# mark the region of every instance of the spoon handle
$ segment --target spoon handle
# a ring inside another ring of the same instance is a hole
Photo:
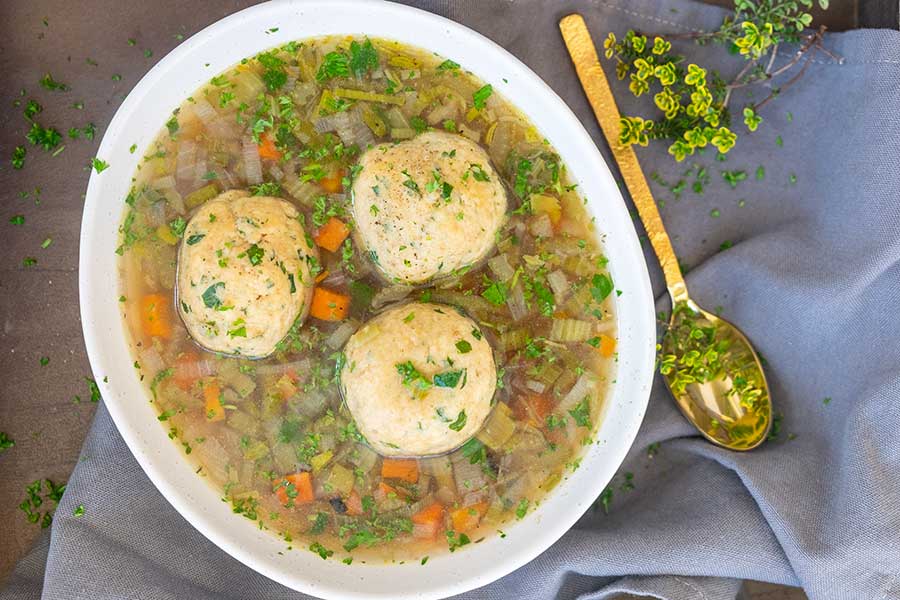
[[[558,25],[582,86],[612,152],[663,271],[667,287],[673,302],[686,301],[688,297],[686,285],[669,237],[666,231],[656,204],[633,149],[619,143],[620,115],[607,79],[599,61],[595,46],[581,14],[572,14],[563,18]]]

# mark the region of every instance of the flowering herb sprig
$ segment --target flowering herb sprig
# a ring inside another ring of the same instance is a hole
[[[758,83],[769,89],[769,95],[759,102],[745,104],[740,111],[744,125],[751,133],[763,122],[758,110],[802,76],[817,51],[829,53],[822,44],[825,28],[806,34],[802,33],[813,21],[808,11],[814,0],[735,0],[735,13],[726,18],[718,30],[661,36],[628,31],[621,41],[611,32],[604,42],[605,57],[616,60],[616,73],[619,80],[629,79],[629,89],[636,98],[650,93],[660,113],[653,118],[626,115],[621,118],[620,143],[646,146],[653,139],[670,140],[668,151],[678,161],[708,146],[714,147],[724,155],[736,144],[737,136],[731,125],[732,116],[729,104],[734,90]],[[717,72],[686,61],[683,56],[673,53],[670,39],[690,38],[698,44],[717,43],[744,57],[747,62],[734,79],[726,81]],[[801,43],[794,57],[785,64],[775,69],[775,61],[779,46],[785,43]],[[799,71],[781,86],[774,85],[773,80],[802,63]],[[818,0],[820,6],[826,10],[829,0]]]

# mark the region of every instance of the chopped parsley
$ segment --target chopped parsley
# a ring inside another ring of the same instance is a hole
[[[266,252],[256,244],[254,243],[247,249],[246,254],[250,262],[254,266],[258,266],[262,261]]]
[[[361,78],[370,71],[375,70],[378,66],[378,54],[371,41],[367,37],[362,44],[356,41],[351,42],[350,48],[349,69],[357,78]]]
[[[464,387],[465,381],[466,369],[462,369],[460,370],[454,370],[441,373],[435,374],[433,378],[433,383],[435,387],[444,388],[455,388],[459,383],[462,378]],[[463,416],[463,423],[465,422],[464,415]]]
[[[109,164],[105,161],[95,156],[92,160],[92,167],[98,174],[105,170],[109,167]]]
[[[224,282],[216,282],[207,288],[202,295],[202,299],[206,307],[214,309],[220,307],[222,303],[220,298],[219,298],[217,290],[225,286]]]
[[[571,409],[568,412],[573,418],[577,426],[590,428],[591,424],[590,417],[589,397],[585,397]]]
[[[402,383],[414,391],[414,393],[420,393],[430,389],[432,385],[419,370],[415,368],[411,361],[405,361],[405,362],[394,365],[402,379]]]
[[[486,283],[490,282],[488,286],[481,294],[488,301],[497,306],[503,305],[506,301],[508,292],[507,287],[501,281],[493,281],[485,277]]]
[[[316,74],[316,79],[319,83],[323,83],[337,77],[344,78],[348,77],[350,73],[350,66],[348,57],[340,52],[334,51],[326,54]]]
[[[446,59],[436,67],[438,71],[455,71],[460,69],[460,65],[454,61],[449,59]]]
[[[63,91],[61,92],[69,91],[70,87],[66,84],[58,81],[54,79],[50,73],[46,73],[39,81],[40,85],[44,88],[51,91]]]
[[[467,421],[467,417],[465,411],[461,410],[458,415],[455,421],[454,421],[447,426],[452,430],[459,432],[465,427]]]
[[[487,84],[482,87],[473,93],[473,102],[476,109],[480,110],[485,107],[486,100],[492,95],[493,90],[491,84]]]
[[[460,354],[464,354],[469,353],[472,349],[471,343],[466,340],[461,339],[456,342],[455,346]]]

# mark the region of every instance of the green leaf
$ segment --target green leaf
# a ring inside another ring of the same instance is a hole
[[[473,93],[473,102],[476,109],[480,110],[485,107],[486,100],[492,95],[493,90],[491,84],[487,84],[482,87]]]
[[[435,387],[444,388],[455,388],[464,377],[466,373],[467,369],[463,369],[459,370],[454,370],[441,373],[435,374],[433,378],[433,383]]]
[[[378,54],[371,41],[368,38],[361,44],[356,41],[351,42],[350,51],[349,68],[357,78],[361,78],[370,71],[378,68]]]
[[[218,295],[218,290],[225,287],[224,282],[216,282],[207,288],[202,295],[202,299],[206,307],[214,309],[221,306],[222,302]]]
[[[472,349],[471,343],[466,340],[458,340],[455,345],[457,350],[460,354],[464,354],[469,353]]]
[[[592,279],[590,290],[593,298],[599,303],[609,296],[613,289],[613,284],[611,279],[604,274],[595,274]]]
[[[463,410],[459,412],[456,420],[448,425],[451,430],[459,432],[465,427],[467,421],[467,417],[465,411]]]

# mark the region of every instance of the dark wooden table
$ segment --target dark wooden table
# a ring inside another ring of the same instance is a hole
[[[0,428],[16,441],[16,446],[0,454],[0,583],[41,530],[28,522],[16,506],[24,499],[26,485],[39,477],[64,482],[70,474],[95,409],[85,378],[91,376],[82,340],[78,307],[77,270],[79,231],[88,166],[106,126],[125,94],[152,65],[186,37],[218,19],[254,2],[243,0],[211,0],[200,3],[188,0],[135,1],[93,0],[88,4],[67,0],[1,0],[0,17],[0,184],[3,196],[0,230],[5,241],[0,261]],[[821,17],[833,29],[898,26],[898,0],[832,0],[832,8]],[[55,158],[27,144],[23,137],[28,128],[20,106],[13,105],[33,97],[45,107],[39,121],[56,126],[65,136],[68,128],[97,124],[97,136],[92,140],[64,140],[65,149]],[[72,87],[68,92],[46,91],[37,84],[42,75],[49,72]],[[13,170],[9,160],[16,145],[28,145],[26,165],[22,171]],[[753,596],[771,592],[788,599],[787,593],[763,588]],[[13,215],[25,215],[24,226],[10,223]],[[34,266],[23,266],[25,256],[38,259]],[[729,6],[728,0],[711,0]]]

